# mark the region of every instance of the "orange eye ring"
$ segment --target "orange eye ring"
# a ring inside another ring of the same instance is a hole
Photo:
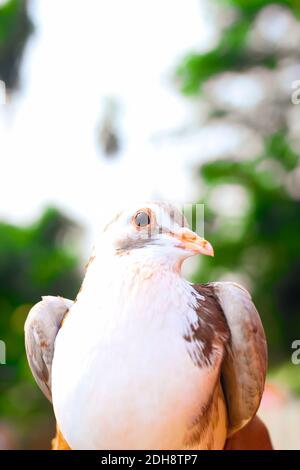
[[[137,230],[141,230],[147,228],[152,227],[155,222],[155,217],[153,213],[150,209],[146,208],[145,209],[141,209],[137,211],[135,215],[133,216],[132,221],[133,224]]]

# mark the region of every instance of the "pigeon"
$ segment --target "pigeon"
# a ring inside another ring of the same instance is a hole
[[[110,449],[179,450],[223,449],[230,438],[248,425],[255,416],[263,394],[267,365],[267,345],[264,330],[258,313],[249,293],[241,286],[232,282],[213,282],[206,284],[194,284],[187,281],[181,272],[183,262],[189,257],[196,255],[214,256],[212,245],[190,229],[181,211],[171,203],[153,201],[134,205],[117,213],[98,236],[81,288],[74,302],[61,297],[45,296],[30,311],[25,324],[25,343],[28,361],[34,377],[41,390],[52,404],[60,435],[71,449]]]

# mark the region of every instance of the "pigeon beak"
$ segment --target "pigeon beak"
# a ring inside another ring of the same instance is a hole
[[[214,256],[214,251],[212,245],[206,240],[187,228],[184,228],[179,231],[173,234],[172,235],[179,240],[179,244],[177,246],[188,251],[191,251],[196,254],[203,254],[209,256]]]

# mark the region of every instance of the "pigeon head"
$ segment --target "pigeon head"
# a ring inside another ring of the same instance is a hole
[[[175,260],[182,260],[196,254],[201,254],[213,256],[213,249],[210,243],[189,229],[186,219],[176,206],[168,203],[156,202],[151,202],[137,205],[120,212],[115,217],[105,228],[103,234],[105,241],[105,246],[110,245],[115,253],[119,255],[147,254],[147,257],[158,259],[169,257]]]

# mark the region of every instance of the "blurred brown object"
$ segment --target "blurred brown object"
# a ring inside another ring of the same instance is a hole
[[[98,132],[99,137],[98,140],[99,145],[102,152],[106,157],[113,157],[117,156],[120,151],[121,144],[119,136],[118,127],[117,120],[118,122],[118,104],[115,99],[110,97],[111,98],[107,98],[103,106],[104,107],[103,114],[99,127]]]
[[[103,122],[101,126],[99,133],[99,143],[101,148],[103,152],[107,157],[114,156],[119,152],[119,141],[111,120],[107,118]]]
[[[273,450],[273,448],[269,434],[269,433],[265,425],[258,416],[255,416],[246,426],[227,440],[224,450]]]
[[[12,426],[5,422],[0,422],[0,450],[12,450],[16,448],[17,446],[17,437],[15,432],[12,427]]]

